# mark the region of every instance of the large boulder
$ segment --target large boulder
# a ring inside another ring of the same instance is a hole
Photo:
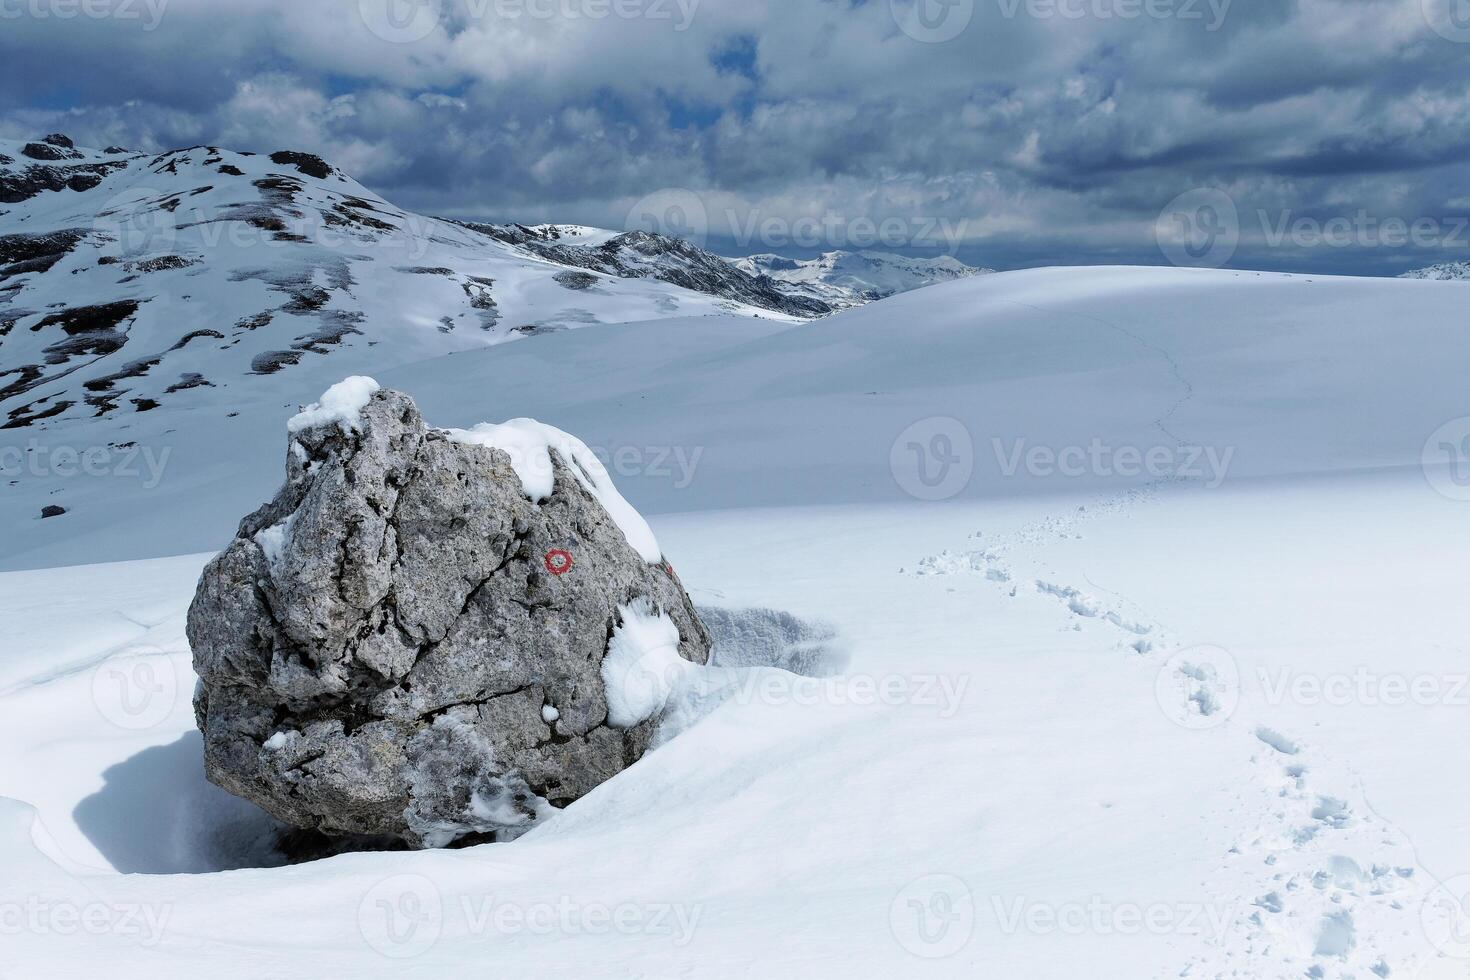
[[[291,422],[286,481],[274,499],[244,520],[233,543],[205,568],[187,621],[199,683],[195,703],[209,780],[296,827],[331,834],[398,838],[417,848],[515,837],[637,761],[648,746],[672,669],[707,663],[711,639],[647,525],[618,494],[595,455],[569,435],[527,420],[464,431],[430,429],[409,397],[360,378],[345,381]]]

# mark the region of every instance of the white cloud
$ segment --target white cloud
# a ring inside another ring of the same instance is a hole
[[[1031,5],[978,1],[969,28],[945,44],[922,44],[901,31],[886,0],[658,0],[669,19],[641,15],[640,0],[452,0],[418,41],[395,44],[360,13],[377,1],[172,0],[156,32],[129,31],[117,25],[17,22],[0,41],[0,131],[15,137],[63,128],[79,139],[149,148],[207,141],[261,151],[290,145],[329,157],[404,206],[484,217],[546,218],[620,224],[625,207],[661,187],[687,187],[723,211],[795,219],[830,214],[879,220],[904,215],[962,222],[972,240],[1008,247],[1064,236],[1098,249],[1143,247],[1159,207],[1185,189],[1205,184],[1228,188],[1243,208],[1343,208],[1345,187],[1359,200],[1417,217],[1463,198],[1470,138],[1470,85],[1462,48],[1431,33],[1410,0],[1233,0],[1218,31],[1188,20],[1032,16]],[[51,96],[42,66],[63,64],[80,103],[68,111],[32,107]],[[754,78],[718,54],[751,50]],[[616,7],[633,16],[594,15]]]

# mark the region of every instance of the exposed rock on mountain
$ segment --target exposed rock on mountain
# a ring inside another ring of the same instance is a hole
[[[668,671],[709,660],[710,638],[647,526],[620,496],[591,450],[563,432],[525,420],[460,432],[428,429],[410,398],[353,377],[291,421],[286,481],[275,499],[244,520],[232,545],[206,568],[189,614],[188,633],[201,683],[195,705],[209,779],[294,826],[335,835],[387,836],[419,847],[513,838],[638,760],[649,744]]]
[[[818,297],[785,291],[769,278],[746,270],[689,242],[643,231],[631,231],[592,243],[566,242],[562,226],[491,225],[466,222],[465,226],[522,248],[561,265],[574,266],[625,279],[651,279],[799,317],[814,317],[829,314],[834,308]]]
[[[320,179],[325,179],[332,175],[335,169],[316,155],[294,151],[278,151],[270,155],[271,162],[282,165],[294,165],[299,172]]]
[[[47,191],[84,191],[98,186],[109,173],[126,166],[126,161],[101,159],[107,155],[76,150],[68,138],[58,133],[39,141],[21,145],[0,141],[0,204],[19,204]]]
[[[560,272],[554,277],[556,281],[569,289],[576,290],[585,290],[594,287],[598,281],[598,277],[589,273],[577,271]]]

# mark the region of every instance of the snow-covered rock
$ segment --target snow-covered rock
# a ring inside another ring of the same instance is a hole
[[[733,260],[736,266],[751,275],[769,277],[780,289],[811,297],[837,309],[848,308],[934,284],[990,273],[994,270],[969,266],[950,256],[917,258],[879,251],[830,251],[815,259],[797,260],[773,254],[760,254]]]
[[[1470,280],[1470,261],[1441,263],[1404,273],[1399,278],[1426,280]]]
[[[635,762],[648,746],[672,669],[708,662],[711,640],[644,520],[624,502],[596,457],[573,436],[528,420],[458,432],[428,429],[409,397],[351,377],[289,424],[288,477],[275,499],[244,520],[235,541],[205,569],[188,617],[188,634],[201,683],[194,702],[209,780],[304,831],[402,839],[414,846],[443,846],[465,837],[503,840],[517,836]]]

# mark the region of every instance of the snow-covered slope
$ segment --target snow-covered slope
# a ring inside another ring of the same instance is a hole
[[[1203,473],[1227,463],[1231,479],[1417,465],[1427,435],[1462,412],[1459,378],[1469,365],[1458,352],[1459,289],[1453,284],[1188,270],[1101,268],[1037,270],[972,278],[901,295],[795,328],[772,319],[676,320],[536,337],[522,343],[368,371],[415,394],[430,417],[457,426],[521,415],[541,418],[607,451],[634,450],[661,475],[700,453],[694,478],[682,481],[625,466],[630,501],[652,512],[730,507],[903,500],[908,494],[889,474],[890,450],[903,429],[932,417],[963,420],[974,463],[964,495],[981,497],[1134,483],[1107,466],[1070,476],[1012,461],[1018,449],[1087,447],[1096,436],[1141,451],[1187,441],[1201,452],[1196,460],[1183,451],[1173,465]],[[238,519],[274,489],[280,414],[316,399],[325,382],[314,389],[275,389],[252,401],[225,390],[217,400],[52,427],[48,444],[109,448],[113,468],[131,461],[134,477],[89,478],[41,459],[8,477],[18,485],[0,501],[0,516],[12,531],[0,568],[158,555],[220,546]],[[182,518],[166,539],[135,515],[159,506]],[[24,450],[31,433],[9,429],[0,442]],[[43,505],[68,507],[64,518],[36,521]],[[1380,343],[1384,323],[1394,323],[1398,343]]]
[[[62,135],[46,143],[0,142],[0,425],[21,429],[52,420],[128,415],[158,409],[226,405],[284,389],[278,374],[293,377],[284,388],[320,391],[323,380],[551,331],[603,323],[719,313],[786,318],[776,307],[795,308],[776,292],[721,292],[722,283],[683,281],[688,286],[558,264],[535,252],[456,224],[402,211],[317,157],[287,151],[261,157],[203,146],[151,156],[77,149]]]
[[[752,275],[769,277],[791,291],[800,292],[840,310],[937,283],[989,273],[994,270],[971,267],[950,256],[917,258],[876,251],[839,251],[828,252],[815,259],[796,260],[773,254],[760,254],[732,260],[736,266]]]
[[[444,853],[351,855],[300,867],[199,874],[264,862],[271,825],[202,782],[182,618],[205,555],[0,575],[0,736],[14,761],[1,774],[0,838],[0,907],[40,908],[36,925],[5,937],[7,962],[21,975],[379,975],[439,977],[493,961],[499,971],[668,976],[1433,978],[1463,977],[1470,842],[1463,830],[1464,616],[1466,374],[1470,361],[1458,288],[1444,283],[1115,267],[1003,273],[919,290],[798,327],[728,318],[618,325],[419,361],[378,374],[445,425],[533,415],[602,450],[621,492],[644,513],[701,605],[785,609],[810,626],[795,636],[838,675],[816,682],[766,672],[722,699],[697,686],[677,698],[680,735],[516,844]],[[163,408],[129,418],[127,433],[69,421],[44,431],[55,446],[129,437],[174,454],[153,486],[115,475],[20,477],[1,503],[10,568],[213,549],[275,485],[289,407],[258,402],[239,415]],[[86,910],[110,928],[61,934],[56,909]],[[54,499],[71,511],[43,522],[34,511]]]
[[[1470,261],[1442,263],[1404,273],[1400,278],[1427,280],[1470,280]]]

